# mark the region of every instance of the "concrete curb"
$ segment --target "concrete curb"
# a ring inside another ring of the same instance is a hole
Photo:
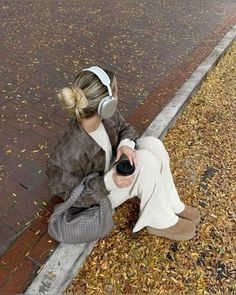
[[[206,59],[201,63],[177,92],[171,100],[156,117],[142,135],[143,136],[151,135],[161,139],[163,139],[165,135],[181,114],[191,97],[199,88],[209,72],[213,69],[220,59],[226,52],[233,42],[236,37],[236,25],[234,25],[232,29],[227,33],[219,43],[212,51]],[[97,241],[93,241],[92,243],[76,245],[60,244],[39,273],[25,292],[25,294],[63,294],[63,292],[70,283],[72,278],[83,264],[86,258],[91,252]]]
[[[47,262],[44,267],[28,288],[24,294],[61,294],[62,292],[70,282],[73,277],[76,273],[77,269],[79,269],[82,265],[87,256],[90,254],[93,248],[97,241],[93,241],[92,243],[88,243],[76,245],[60,244],[52,255]]]

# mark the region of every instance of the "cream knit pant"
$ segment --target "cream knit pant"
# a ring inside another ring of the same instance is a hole
[[[137,165],[135,173],[135,177],[132,183],[129,187],[113,189],[108,196],[114,209],[123,203],[128,199],[136,196],[141,200],[140,205],[139,219],[137,221],[133,229],[133,233],[140,230],[144,227],[149,226],[156,228],[161,229],[171,226],[177,223],[179,217],[174,213],[179,213],[184,210],[185,206],[183,202],[180,199],[173,180],[169,164],[169,157],[168,153],[160,139],[150,136],[140,138],[137,140],[138,148],[136,151]]]

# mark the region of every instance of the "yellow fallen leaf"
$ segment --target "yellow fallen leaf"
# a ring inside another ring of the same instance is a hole
[[[39,234],[40,230],[40,228],[36,233],[35,231],[35,235]]]
[[[35,150],[31,151],[31,153],[36,153],[40,151],[38,150]]]

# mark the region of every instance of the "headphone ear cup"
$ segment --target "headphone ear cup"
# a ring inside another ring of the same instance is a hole
[[[110,97],[108,96],[104,98],[103,98],[99,104],[98,109],[98,114],[101,118],[106,119],[112,116],[115,112],[117,107],[118,102],[114,97]]]

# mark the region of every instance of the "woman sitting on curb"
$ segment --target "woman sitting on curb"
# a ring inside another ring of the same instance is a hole
[[[151,136],[139,138],[133,127],[125,121],[123,117],[117,109],[118,95],[117,81],[113,72],[93,66],[80,72],[70,88],[63,88],[58,95],[61,101],[63,108],[68,110],[71,117],[65,133],[59,141],[54,151],[50,156],[48,161],[47,174],[50,180],[51,194],[61,196],[65,200],[68,196],[70,191],[88,175],[93,172],[99,172],[98,176],[86,182],[80,200],[76,206],[81,207],[94,205],[94,198],[98,200],[105,197],[109,198],[113,210],[130,198],[136,196],[140,199],[140,208],[139,217],[133,229],[134,233],[146,227],[149,234],[164,237],[175,240],[188,240],[193,238],[200,220],[199,211],[195,208],[184,204],[179,197],[170,170],[168,153],[160,139]],[[115,165],[122,155],[127,157],[131,165],[136,167],[133,174],[126,176],[118,174]],[[72,138],[77,143],[72,145]]]

